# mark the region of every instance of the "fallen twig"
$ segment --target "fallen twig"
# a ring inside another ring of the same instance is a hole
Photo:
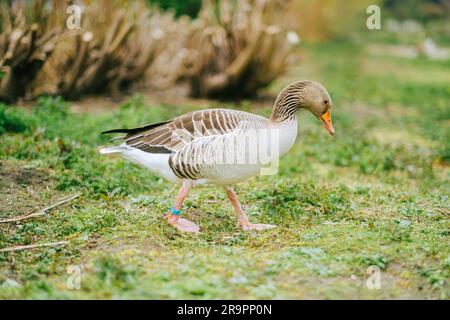
[[[20,216],[3,220],[0,220],[0,223],[14,222],[23,220],[43,215],[47,213],[51,210],[58,206],[59,206],[77,198],[82,194],[80,193],[79,193],[63,199],[58,202],[51,205],[35,213],[30,213]]]
[[[10,252],[23,250],[36,248],[43,247],[56,246],[60,245],[64,245],[68,243],[68,241],[60,241],[58,242],[48,243],[29,245],[19,246],[6,248],[0,249],[0,253],[3,252]]]

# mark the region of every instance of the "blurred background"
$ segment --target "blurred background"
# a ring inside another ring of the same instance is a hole
[[[450,210],[450,0],[121,0],[78,1],[52,0],[0,1],[0,220],[24,215],[78,193],[80,197],[38,218],[0,224],[0,299],[57,298],[118,298],[195,299],[288,298],[449,299],[450,260],[448,219]],[[274,99],[283,87],[302,78],[320,81],[332,95],[335,135],[332,139],[313,115],[300,112],[298,141],[281,161],[279,174],[252,179],[238,185],[238,194],[252,220],[280,226],[262,234],[245,233],[235,227],[235,220],[221,188],[195,188],[189,196],[183,214],[203,228],[199,237],[181,236],[163,223],[161,217],[171,205],[177,190],[161,178],[126,161],[98,154],[98,147],[112,144],[102,131],[117,128],[131,128],[163,121],[192,110],[215,107],[233,108],[269,117]],[[382,271],[382,290],[370,290],[365,286],[369,267]],[[67,286],[68,268],[83,270],[80,289],[72,290]],[[375,19],[379,7],[381,29],[368,28]],[[32,250],[23,246],[46,245]]]
[[[112,95],[117,98],[121,93],[151,88],[164,89],[184,85],[186,96],[230,99],[255,96],[259,90],[266,87],[297,65],[312,63],[305,59],[303,47],[312,44],[342,41],[368,45],[371,50],[413,59],[422,56],[429,59],[449,60],[449,26],[450,0],[369,1],[313,0],[273,1],[269,0],[247,1],[180,0],[96,1],[41,0],[15,1],[2,1],[0,15],[0,71],[0,101],[13,102],[21,99],[30,100],[42,95],[58,95],[67,99],[78,100],[87,95]],[[371,3],[381,6],[382,30],[370,31],[366,26],[366,9]],[[77,5],[79,10],[69,9],[70,5]]]

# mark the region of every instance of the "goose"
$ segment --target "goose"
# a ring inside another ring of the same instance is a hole
[[[332,101],[326,89],[320,83],[310,80],[302,80],[291,83],[281,91],[275,100],[270,118],[265,117],[242,111],[227,109],[208,109],[190,112],[167,121],[130,129],[115,129],[102,132],[102,134],[121,133],[126,135],[114,139],[120,139],[124,141],[120,145],[99,149],[101,154],[120,154],[125,158],[180,186],[179,191],[172,206],[164,217],[169,224],[180,231],[198,233],[201,227],[190,221],[180,217],[183,202],[191,188],[198,184],[211,184],[223,186],[236,213],[239,226],[244,230],[262,230],[275,227],[275,225],[251,223],[244,211],[233,188],[234,184],[258,175],[276,173],[276,165],[279,157],[286,153],[295,142],[298,128],[296,114],[301,109],[307,109],[322,122],[330,135],[335,135],[331,118]]]

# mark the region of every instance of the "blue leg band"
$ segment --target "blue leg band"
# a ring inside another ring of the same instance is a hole
[[[177,216],[181,214],[181,210],[177,210],[172,207],[170,207],[170,211],[175,215]]]

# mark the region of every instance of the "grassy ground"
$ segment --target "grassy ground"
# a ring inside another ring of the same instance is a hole
[[[0,225],[0,248],[65,240],[71,241],[66,246],[0,253],[0,298],[215,298],[448,298],[450,262],[449,238],[450,84],[449,63],[402,59],[376,55],[366,51],[363,46],[338,43],[304,48],[304,63],[270,89],[273,93],[290,80],[310,78],[323,82],[334,99],[335,138],[329,137],[318,121],[308,114],[301,114],[299,139],[290,153],[281,160],[280,173],[275,176],[255,178],[239,185],[237,191],[252,221],[277,224],[278,228],[261,232],[244,232],[236,228],[234,214],[221,188],[200,187],[193,190],[185,205],[185,216],[201,225],[201,235],[183,235],[167,226],[161,218],[171,204],[176,191],[169,183],[121,159],[99,156],[97,148],[107,143],[107,138],[97,134],[103,130],[125,126],[129,127],[159,121],[195,108],[187,105],[146,106],[138,95],[116,110],[99,114],[74,114],[62,100],[47,98],[41,99],[33,111],[0,108],[0,127],[7,132],[0,136],[0,218],[15,216],[53,202],[64,196],[82,192],[82,197],[40,218]],[[377,266],[381,271],[381,289],[369,290],[366,284],[368,266]],[[81,266],[81,289],[71,291],[67,286],[71,266]],[[225,107],[240,108],[264,115],[270,114],[270,107],[255,109],[249,101]]]

